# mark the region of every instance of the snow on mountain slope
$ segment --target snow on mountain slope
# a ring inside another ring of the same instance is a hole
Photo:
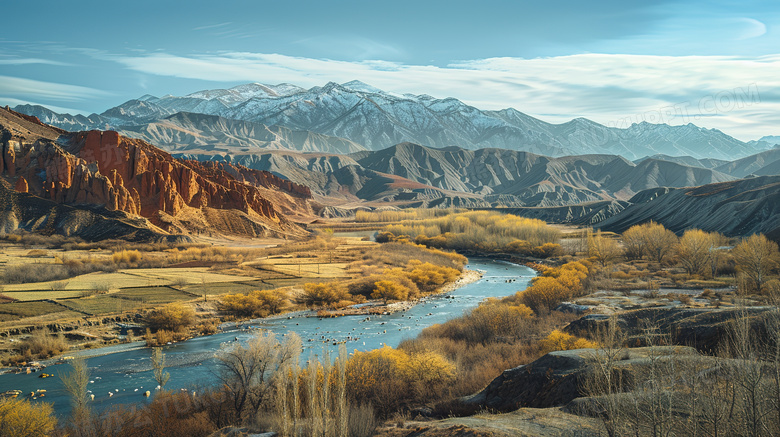
[[[400,95],[384,91],[359,81],[351,81],[343,84],[331,83],[306,90],[291,84],[268,85],[252,83],[225,89],[199,91],[183,97],[171,96],[160,97],[144,96],[108,110],[100,115],[110,124],[117,126],[139,126],[182,112],[199,113],[267,125],[275,125],[346,139],[372,150],[380,150],[406,141],[433,147],[455,146],[473,150],[483,148],[502,148],[554,156],[593,154],[618,154],[632,160],[653,155],[685,156],[733,160],[763,151],[767,148],[767,141],[745,143],[714,129],[705,129],[690,124],[681,126],[657,125],[644,122],[622,129],[605,126],[583,118],[560,124],[547,123],[511,108],[498,111],[481,110],[453,98],[438,99],[427,95]]]

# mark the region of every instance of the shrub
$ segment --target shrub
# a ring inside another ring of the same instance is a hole
[[[36,330],[27,338],[21,341],[17,349],[19,355],[11,358],[10,361],[17,362],[30,361],[34,359],[44,359],[61,354],[68,349],[68,345],[61,332],[54,335],[46,328]]]
[[[137,265],[142,258],[141,253],[137,250],[123,250],[118,252],[113,253],[112,258],[113,262],[116,264]]]
[[[433,264],[429,262],[422,262],[418,260],[409,261],[408,268],[412,270],[408,273],[408,277],[415,283],[420,291],[425,293],[434,291],[444,284],[455,280],[460,275],[460,271],[454,268],[446,267]]]
[[[570,335],[559,330],[555,330],[544,339],[539,342],[539,346],[542,353],[547,353],[551,352],[587,348],[594,348],[599,347],[597,343],[581,338]]]
[[[440,354],[430,351],[410,355],[404,351],[386,346],[382,348],[365,352],[356,351],[347,363],[346,379],[350,397],[355,404],[370,403],[377,407],[380,413],[385,417],[406,401],[423,400],[435,395],[455,379],[455,366]]]
[[[399,284],[389,280],[381,280],[374,283],[374,290],[371,295],[371,298],[382,299],[386,305],[391,300],[406,300],[409,295],[409,289]]]
[[[304,286],[304,292],[300,299],[305,304],[309,306],[327,306],[331,307],[344,306],[348,305],[351,300],[351,296],[343,286],[333,283],[306,283]]]
[[[210,319],[204,321],[197,327],[197,331],[202,335],[211,335],[217,333],[219,330],[219,319]]]
[[[533,248],[529,253],[531,255],[540,258],[545,258],[558,257],[563,255],[564,251],[560,244],[547,242],[541,245]]]
[[[220,300],[222,309],[232,314],[245,317],[259,316],[264,317],[268,315],[277,314],[283,311],[289,304],[288,296],[286,292],[275,290],[255,290],[246,294],[230,294],[222,296]]]
[[[542,272],[542,276],[535,278],[527,289],[517,293],[514,299],[529,307],[536,313],[552,311],[560,303],[580,294],[583,289],[582,281],[586,279],[588,274],[588,268],[580,262],[569,262],[558,268],[549,268]]]
[[[66,266],[55,264],[48,264],[31,263],[23,264],[11,265],[7,267],[5,272],[4,277],[6,283],[27,283],[36,282],[55,281],[68,278],[70,275]]]
[[[193,309],[180,303],[173,302],[166,305],[161,308],[150,311],[145,315],[145,321],[148,327],[154,330],[180,331],[189,327],[195,321],[195,314]]]

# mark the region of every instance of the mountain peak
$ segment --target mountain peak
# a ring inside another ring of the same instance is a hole
[[[341,86],[347,89],[354,91],[371,93],[380,94],[384,93],[384,91],[358,80],[354,80],[341,84]]]

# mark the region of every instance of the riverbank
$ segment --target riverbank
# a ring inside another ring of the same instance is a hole
[[[460,276],[454,281],[446,284],[438,290],[419,299],[384,304],[380,301],[368,303],[336,310],[319,310],[315,316],[322,317],[360,316],[367,315],[376,315],[380,314],[385,315],[409,310],[424,300],[433,296],[439,296],[453,291],[466,285],[479,281],[484,274],[484,271],[472,270],[464,270]]]
[[[170,344],[180,344],[194,339],[232,332],[241,330],[241,326],[256,324],[261,325],[276,321],[304,317],[329,317],[352,316],[384,315],[406,311],[423,302],[431,297],[449,293],[469,284],[479,281],[485,272],[474,270],[466,270],[454,281],[446,284],[434,293],[428,295],[420,299],[384,304],[379,301],[369,302],[358,307],[350,307],[338,310],[297,310],[261,318],[250,318],[234,320],[220,323],[218,332],[211,334],[200,334],[194,333],[186,339]],[[62,355],[35,361],[42,364],[40,370],[62,361],[63,356],[88,358],[113,354],[146,347],[144,341],[136,341],[132,340],[127,342],[108,344],[86,348],[71,349]],[[0,368],[0,374],[11,373],[23,373],[24,366],[9,366]],[[104,328],[109,331],[114,328]]]
[[[240,323],[232,322],[224,326],[225,332],[199,337],[165,346],[166,370],[172,376],[165,388],[175,391],[185,388],[191,391],[218,384],[219,361],[214,356],[237,340],[243,344],[255,335],[255,327],[280,337],[293,332],[303,340],[302,360],[312,357],[337,356],[339,345],[346,344],[348,352],[373,350],[386,346],[397,347],[402,342],[416,337],[426,328],[458,317],[474,309],[486,298],[508,296],[525,287],[536,274],[525,266],[487,259],[471,259],[468,270],[485,272],[481,279],[471,283],[477,276],[469,273],[470,280],[451,284],[452,290],[443,295],[430,296],[409,309],[390,314],[367,317],[340,317],[328,318],[308,317],[309,312],[293,312],[262,319],[249,320]],[[133,404],[149,402],[141,394],[150,387],[156,387],[149,360],[150,350],[138,342],[87,351],[90,356],[87,361],[91,376],[90,390],[96,395],[91,405],[98,412],[122,403]],[[20,390],[28,394],[39,389],[47,389],[46,397],[33,401],[54,403],[55,412],[63,418],[70,414],[69,399],[57,375],[69,371],[69,365],[50,366],[45,371],[56,375],[51,378],[40,379],[35,375],[0,375],[0,386]],[[513,277],[517,282],[506,282]]]

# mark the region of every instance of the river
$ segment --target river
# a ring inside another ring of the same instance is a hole
[[[371,316],[369,321],[365,316],[349,316],[323,319],[301,315],[245,322],[235,328],[215,335],[200,337],[164,347],[166,370],[172,375],[165,389],[174,390],[186,389],[193,390],[215,384],[218,367],[214,355],[224,346],[233,341],[245,341],[253,334],[245,331],[246,327],[260,327],[276,333],[280,340],[285,333],[295,332],[302,338],[304,348],[302,359],[306,361],[312,354],[321,355],[325,347],[335,355],[338,342],[345,340],[348,351],[377,349],[384,345],[397,346],[402,340],[415,337],[426,327],[452,319],[475,307],[485,298],[507,296],[526,287],[535,274],[531,268],[502,261],[475,258],[470,260],[467,268],[486,272],[481,279],[445,294],[429,297],[409,310],[388,315]],[[78,352],[71,355],[85,355],[91,372],[89,389],[94,396],[93,407],[99,411],[112,405],[150,402],[142,394],[147,390],[154,392],[155,385],[151,370],[149,349],[140,342]],[[14,389],[23,390],[25,398],[30,398],[30,393],[39,389],[46,390],[45,397],[39,397],[37,401],[52,402],[57,415],[67,415],[70,409],[69,400],[57,375],[70,370],[70,366],[66,364],[46,367],[45,372],[56,376],[40,379],[36,373],[21,375],[10,374],[0,375],[0,392]]]

